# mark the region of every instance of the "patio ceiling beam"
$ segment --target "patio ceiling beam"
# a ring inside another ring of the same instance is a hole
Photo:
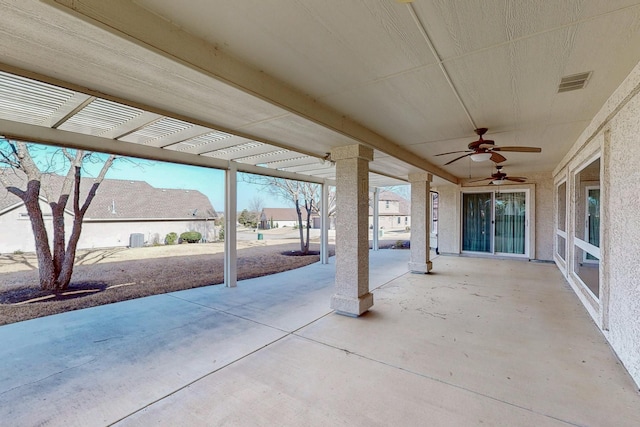
[[[363,144],[381,151],[420,169],[431,173],[453,183],[458,183],[458,178],[394,142],[380,135],[333,109],[255,68],[249,66],[231,57],[221,50],[144,9],[133,2],[122,0],[114,0],[107,2],[100,0],[50,0],[59,7],[89,22],[98,23],[104,29],[133,42],[161,53],[167,58],[181,63],[269,103]]]

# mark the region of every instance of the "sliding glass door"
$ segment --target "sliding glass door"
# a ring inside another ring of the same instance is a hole
[[[513,193],[497,193],[495,196],[495,247],[494,249],[496,253],[516,254],[525,254],[526,226],[526,193],[522,192],[515,192]]]
[[[528,218],[527,191],[492,191],[494,192],[468,193],[462,193],[462,251],[514,255],[528,255]]]
[[[463,193],[463,243],[462,247],[463,251],[482,252],[491,252],[492,193]]]

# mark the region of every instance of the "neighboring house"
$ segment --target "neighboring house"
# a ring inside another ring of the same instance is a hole
[[[411,227],[411,211],[410,202],[396,193],[388,191],[380,191],[378,202],[379,224],[380,229],[393,229]],[[369,206],[369,228],[373,228],[373,207]],[[373,202],[373,195],[371,199]]]
[[[260,228],[263,229],[290,227],[298,227],[298,218],[296,208],[264,208],[261,213],[260,218]],[[319,217],[317,214],[313,213],[310,215],[311,219],[311,228],[318,228],[319,221],[314,220]],[[306,224],[307,216],[306,209],[301,208],[303,225]]]
[[[217,214],[207,197],[199,191],[155,188],[143,181],[117,180],[106,179],[101,184],[84,218],[82,234],[78,243],[78,249],[105,247],[129,246],[131,234],[143,234],[144,244],[164,243],[165,236],[171,232],[180,233],[193,230],[200,232],[205,240],[215,240],[217,235],[214,225]],[[35,244],[30,221],[23,201],[0,186],[0,253],[10,253],[16,251],[31,252],[35,251]],[[50,240],[52,239],[51,209],[42,196],[40,203]],[[68,237],[73,221],[72,197],[67,204],[65,223]],[[81,184],[82,201],[93,179],[83,178]],[[52,186],[60,185],[61,177],[53,177]],[[16,184],[22,188],[19,178],[15,176]]]

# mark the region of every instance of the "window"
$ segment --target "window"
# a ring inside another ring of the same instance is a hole
[[[567,196],[566,198],[567,187],[566,180],[556,187],[556,211],[557,215],[556,220],[557,220],[556,229],[556,255],[560,258],[562,262],[566,262],[566,237],[567,239],[566,230],[566,207]]]
[[[596,158],[574,174],[573,181],[575,194],[574,217],[574,230],[573,273],[595,298],[599,299],[600,286],[599,279],[600,249],[600,158]]]

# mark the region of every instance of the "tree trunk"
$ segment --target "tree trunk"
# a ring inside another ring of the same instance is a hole
[[[83,216],[79,217],[75,216],[71,234],[69,238],[69,243],[67,247],[64,259],[62,263],[60,274],[56,277],[56,288],[62,290],[67,289],[72,276],[77,246],[82,228]]]
[[[53,238],[53,255],[54,277],[58,277],[62,269],[63,261],[65,257],[65,235],[64,212],[65,210],[64,205],[53,203],[51,205],[52,214]]]
[[[39,198],[41,185],[40,181],[30,180],[27,185],[27,189],[22,198],[31,221],[31,225],[35,240],[35,246],[38,263],[40,286],[43,290],[56,290],[56,276],[45,224],[40,206],[40,202]]]
[[[308,251],[305,251],[305,245],[303,227],[302,218],[302,214],[299,202],[299,201],[296,197],[295,203],[298,220],[298,225],[300,240],[301,250],[301,254],[305,255]]]
[[[74,166],[73,183],[73,190],[74,196],[73,200],[74,220],[72,230],[62,264],[61,272],[56,278],[56,285],[58,290],[66,289],[70,282],[72,276],[78,242],[81,234],[83,218],[96,194],[97,190],[108,170],[116,157],[110,156],[104,164],[100,173],[91,187],[82,206],[80,204],[81,166]],[[63,233],[64,231],[64,221],[63,223]]]
[[[312,200],[308,201],[310,202],[305,201],[305,208],[307,213],[306,228],[306,238],[305,249],[304,254],[307,254],[309,251],[310,237],[310,216],[313,204]]]

